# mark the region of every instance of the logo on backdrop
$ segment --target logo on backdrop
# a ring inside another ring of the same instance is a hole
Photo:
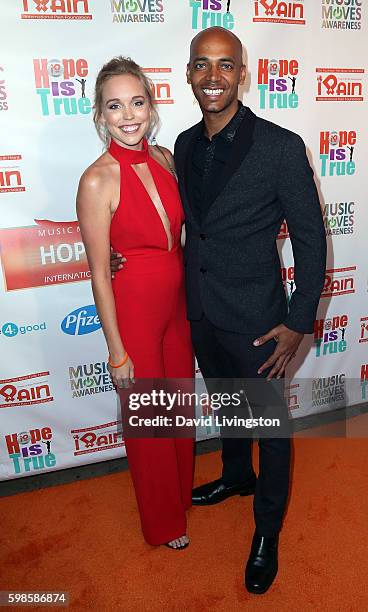
[[[289,238],[289,233],[287,224],[286,220],[284,220],[280,228],[277,238],[277,240],[284,240]]]
[[[360,334],[359,343],[361,343],[368,342],[368,316],[366,316],[360,318],[361,333]]]
[[[350,29],[352,30],[361,29],[361,10],[362,0],[322,0],[322,28],[331,29]]]
[[[96,363],[83,364],[69,367],[69,380],[73,399],[106,392],[113,391],[114,387],[111,380],[110,375],[107,369],[107,362],[94,362]]]
[[[165,21],[164,10],[164,0],[110,0],[111,9],[113,16],[112,23],[161,23]]]
[[[327,236],[332,235],[348,235],[354,233],[355,213],[355,202],[351,201],[352,202],[335,202],[326,204],[323,208],[323,216]]]
[[[193,30],[202,30],[214,26],[219,26],[229,30],[233,29],[235,24],[233,15],[230,11],[230,2],[227,0],[189,0],[189,4],[191,11],[191,25]]]
[[[51,427],[44,427],[27,431],[23,431],[19,433],[5,434],[5,440],[9,457],[13,461],[14,474],[19,474],[29,472],[33,472],[54,467],[57,463],[55,454],[51,452],[51,448],[53,433]]]
[[[321,297],[331,297],[348,294],[355,294],[355,276],[356,266],[350,266],[350,267],[331,269],[326,270],[325,282]]]
[[[92,105],[90,98],[86,96],[86,88],[88,72],[88,61],[82,58],[76,59],[33,59],[33,63],[36,92],[39,97],[41,111],[43,116],[65,116],[81,114],[86,115],[91,113]]]
[[[314,344],[316,357],[345,352],[348,346],[346,334],[349,321],[348,320],[348,314],[336,315],[330,318],[316,320],[314,324]]]
[[[174,104],[174,100],[172,97],[172,68],[143,68],[143,71],[150,80],[153,97],[156,104]]]
[[[3,324],[1,324],[0,331],[0,335],[4,336],[8,338],[13,338],[19,334],[22,335],[46,330],[46,322],[42,322],[34,324],[26,324],[28,323],[17,324],[13,322],[6,322]]]
[[[299,104],[299,99],[297,91],[297,82],[299,75],[299,67],[298,60],[294,59],[276,59],[260,58],[258,61],[258,85],[260,109],[273,109],[275,108],[280,109],[284,108],[291,109],[297,108]]]
[[[324,206],[322,210],[326,234],[326,236],[349,235],[354,234],[355,214],[355,202],[351,201],[352,202],[339,202],[329,203]],[[284,220],[280,228],[277,238],[277,240],[285,240],[289,238],[289,231],[286,221]]]
[[[204,424],[200,426],[202,430],[205,435],[219,434],[220,428],[216,423],[214,416],[216,412],[212,407],[211,400],[209,396],[205,397],[202,397],[196,408],[196,415],[200,418],[204,420]]]
[[[9,379],[0,380],[0,408],[12,408],[18,406],[26,406],[53,401],[49,385],[49,372],[38,372],[40,373],[31,374]]]
[[[342,295],[355,293],[355,276],[356,266],[350,266],[350,267],[331,269],[326,270],[325,281],[321,297],[332,297]],[[288,300],[289,302],[296,287],[294,279],[294,266],[281,268],[281,274],[285,289],[287,293]]]
[[[365,70],[358,68],[346,69],[348,68],[316,68],[316,101],[342,101],[346,102],[363,101],[363,77]]]
[[[338,403],[343,405],[345,402],[346,388],[345,390],[346,377],[345,373],[341,373],[323,378],[316,378],[312,380],[312,406],[315,407]]]
[[[19,192],[25,191],[25,187],[22,180],[20,164],[18,163],[23,157],[19,154],[14,154],[12,155],[0,155],[0,193]]]
[[[306,24],[304,13],[304,1],[295,2],[291,1],[269,0],[254,0],[254,11],[253,22],[265,22],[302,25]]]
[[[292,266],[288,267],[282,267],[281,270],[281,274],[286,294],[287,294],[287,301],[289,302],[292,296],[292,295],[296,289],[296,285],[294,279],[294,268],[295,267]]]
[[[295,383],[296,384],[291,384],[287,386],[285,386],[285,399],[286,399],[289,411],[292,411],[300,408],[299,401],[299,392],[298,390],[300,386],[299,384]]]
[[[61,330],[66,334],[76,336],[85,335],[93,332],[101,328],[101,324],[98,317],[95,305],[94,304],[78,308],[67,315],[66,315],[61,324]]]
[[[355,175],[356,167],[354,156],[357,140],[357,134],[355,130],[349,131],[324,131],[320,132],[320,147],[321,177],[330,176],[337,177],[347,175]]]
[[[4,68],[0,65],[0,111],[7,111],[8,109],[7,92],[5,83],[5,79],[3,77]]]
[[[69,222],[56,222],[45,220],[35,220],[37,225],[33,226],[0,229],[0,244],[2,264],[6,287],[6,291],[88,280],[90,277],[90,273],[83,243],[81,239],[79,226],[77,221]]]
[[[364,400],[368,399],[368,363],[361,365],[360,379],[361,385],[361,389],[362,399]]]
[[[73,435],[75,448],[74,452],[74,456],[107,450],[124,446],[123,437],[121,427],[121,421],[114,421],[108,423],[77,429],[72,429],[71,434]]]
[[[21,4],[24,12],[20,15],[22,19],[56,19],[87,20],[92,20],[92,15],[89,10],[88,0],[23,0]]]

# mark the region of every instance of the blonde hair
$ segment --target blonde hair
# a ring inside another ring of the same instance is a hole
[[[140,66],[129,57],[117,56],[112,59],[104,65],[99,72],[97,77],[95,86],[94,107],[93,119],[98,135],[107,147],[110,141],[110,135],[101,125],[100,120],[102,113],[102,97],[103,87],[107,80],[118,75],[131,75],[137,77],[143,85],[149,103],[151,114],[151,120],[147,135],[148,138],[154,136],[158,130],[160,122],[158,113],[154,101],[151,82],[144,74]]]

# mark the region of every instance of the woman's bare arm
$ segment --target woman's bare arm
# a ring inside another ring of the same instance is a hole
[[[110,236],[111,212],[111,191],[109,187],[112,175],[105,168],[93,166],[85,171],[80,180],[77,197],[77,215],[79,220],[82,237],[85,247],[92,278],[92,289],[98,314],[100,319],[111,359],[112,363],[120,363],[124,357],[125,351],[118,328],[115,305],[111,282],[110,259]],[[127,368],[123,366],[124,379],[131,376],[125,376]]]

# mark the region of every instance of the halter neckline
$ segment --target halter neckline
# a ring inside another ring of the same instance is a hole
[[[148,144],[146,139],[144,137],[143,142],[143,149],[139,150],[129,149],[125,147],[118,145],[112,138],[108,150],[111,155],[120,163],[134,164],[147,163],[149,155],[148,152]]]

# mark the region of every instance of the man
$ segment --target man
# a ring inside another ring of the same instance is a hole
[[[174,155],[186,220],[185,262],[188,318],[191,323],[193,345],[200,368],[206,382],[215,379],[282,379],[286,366],[295,354],[305,333],[312,333],[317,306],[324,281],[326,249],[325,233],[318,197],[302,139],[294,133],[257,117],[238,101],[238,87],[245,82],[246,69],[242,61],[242,44],[234,34],[220,27],[212,27],[199,33],[191,43],[187,77],[203,114],[203,121],[178,135]],[[287,438],[259,438],[259,474],[257,480],[251,462],[251,440],[235,437],[222,439],[223,472],[221,478],[193,490],[193,505],[208,505],[217,503],[233,495],[254,495],[254,514],[256,527],[245,574],[245,587],[252,593],[265,593],[277,574],[278,537],[288,495],[291,441]],[[296,287],[288,308],[282,281],[276,243],[278,232],[285,218],[287,222],[294,254]]]
[[[303,142],[299,136],[257,117],[238,101],[238,86],[244,83],[247,71],[242,61],[242,45],[237,37],[225,29],[214,27],[200,32],[191,43],[187,77],[203,114],[203,121],[178,136],[174,154],[186,219],[186,242],[185,251],[188,317],[191,322],[193,346],[204,378],[265,378],[282,377],[286,366],[295,353],[305,333],[311,333],[325,274],[326,241],[319,200]],[[220,479],[193,490],[193,503],[199,505],[214,504],[234,494],[251,494],[255,489],[254,506],[256,529],[246,570],[245,583],[249,592],[262,593],[269,588],[277,572],[277,544],[288,493],[290,442],[288,438],[259,439],[260,469],[257,481],[251,464],[251,439],[223,438],[223,473]],[[276,245],[276,238],[284,217],[287,221],[294,253],[296,289],[287,308]]]

